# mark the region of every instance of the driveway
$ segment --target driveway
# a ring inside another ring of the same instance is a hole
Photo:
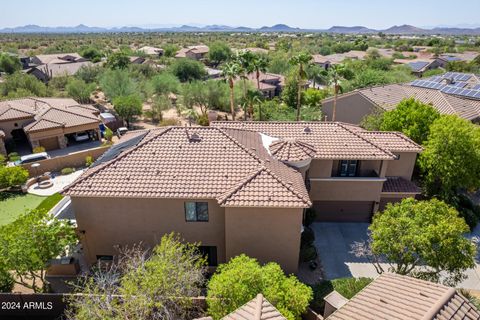
[[[356,242],[367,241],[367,235],[368,223],[314,223],[312,226],[315,232],[315,242],[327,280],[344,277],[365,277],[376,278],[378,274],[372,264],[365,258],[357,258],[351,252],[351,245]],[[457,285],[457,287],[469,289],[480,290],[480,256],[477,256],[477,268],[466,270],[467,279]],[[480,236],[480,224],[468,237],[476,236]],[[387,264],[383,269],[388,269]]]

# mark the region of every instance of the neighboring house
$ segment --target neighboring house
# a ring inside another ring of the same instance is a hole
[[[475,51],[466,51],[462,53],[448,53],[440,55],[440,59],[441,58],[449,62],[462,61],[466,62],[470,62],[472,61],[480,55],[480,53]]]
[[[422,77],[424,72],[431,70],[446,67],[447,61],[441,58],[417,58],[415,59],[394,59],[394,63],[398,64],[402,64],[407,66],[411,68],[413,74],[418,77]]]
[[[65,148],[75,133],[87,132],[92,140],[96,140],[100,139],[99,130],[100,121],[97,116],[99,112],[96,108],[90,105],[81,105],[72,99],[50,98],[23,98],[21,99],[0,101],[0,131],[3,131],[4,138],[2,139],[7,146],[11,143],[17,147],[25,145],[33,149],[38,146],[44,147],[47,151],[57,149]],[[0,146],[0,151],[7,149],[5,146]]]
[[[52,78],[64,76],[72,76],[76,74],[82,67],[94,65],[89,61],[84,61],[82,62],[78,62],[59,64],[46,64],[33,67],[24,71],[25,73],[30,74],[34,76],[39,80],[47,84]]]
[[[52,54],[38,55],[31,57],[30,58],[30,64],[36,65],[51,64],[60,64],[77,62],[81,62],[88,61],[88,60],[82,57],[77,53],[60,53],[58,54]]]
[[[332,65],[339,64],[343,62],[347,59],[356,60],[364,60],[368,52],[362,51],[357,51],[353,50],[345,53],[340,53],[332,54],[325,56],[319,54],[313,55],[313,62],[318,65],[326,69],[327,69]]]
[[[285,76],[277,74],[260,72],[259,79],[260,91],[264,97],[268,98],[272,98],[280,95],[285,85]],[[247,80],[250,81],[253,87],[257,89],[257,83],[256,72],[253,72],[247,75]],[[242,81],[240,78],[235,81]]]
[[[135,56],[131,56],[130,58],[129,56],[130,63],[135,64],[142,64],[148,59],[146,59],[142,57]]]
[[[229,314],[222,318],[221,320],[287,320],[261,293],[254,298],[245,304]],[[196,320],[214,320],[210,317],[203,317],[205,318],[195,319]]]
[[[190,47],[180,49],[175,56],[175,58],[188,58],[196,60],[201,60],[205,58],[209,51],[209,47],[204,45],[198,45],[196,46],[188,46]]]
[[[375,320],[379,319],[432,320],[469,320],[480,319],[480,312],[478,308],[454,288],[447,287],[443,285],[396,274],[385,273],[378,277],[352,298],[348,300],[335,291],[325,297],[325,311],[323,316],[325,320]]]
[[[222,74],[222,70],[217,69],[208,67],[205,67],[205,70],[207,75],[207,79],[217,79],[221,78]]]
[[[480,121],[480,81],[479,77],[473,74],[467,74],[450,72],[442,75],[413,81],[407,84],[393,84],[362,89],[339,95],[337,99],[336,120],[349,123],[360,124],[364,117],[376,111],[386,111],[393,110],[403,100],[412,97],[426,104],[430,104],[442,114],[452,114],[474,122]],[[322,112],[328,119],[332,119],[333,109],[333,97],[322,100]]]
[[[140,48],[137,50],[144,53],[147,55],[155,57],[159,57],[163,56],[164,52],[164,50],[160,48],[153,47],[147,46],[145,46]]]

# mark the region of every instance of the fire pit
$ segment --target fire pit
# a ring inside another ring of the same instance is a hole
[[[53,183],[51,179],[47,179],[49,180],[45,180],[38,183],[38,188],[42,189],[46,189],[52,187],[53,185]]]

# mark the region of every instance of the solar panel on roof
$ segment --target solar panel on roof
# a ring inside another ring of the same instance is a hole
[[[409,84],[412,86],[426,88],[440,90],[444,88],[446,86],[442,83],[424,80],[415,80]]]
[[[138,144],[148,133],[149,132],[145,132],[128,140],[114,145],[101,156],[93,163],[91,167],[95,167],[96,166],[114,159],[121,153],[126,150]]]
[[[480,84],[473,86],[472,89],[480,90]]]
[[[419,61],[415,61],[417,62],[411,62],[407,64],[412,68],[413,71],[419,71],[423,68],[429,64],[429,62]]]
[[[447,78],[452,79],[456,81],[466,81],[468,80],[473,76],[470,74],[455,72],[448,72],[443,75],[443,78]]]
[[[458,87],[456,87],[446,86],[445,88],[441,90],[442,92],[459,96],[465,97],[467,98],[480,99],[480,89],[456,88]]]

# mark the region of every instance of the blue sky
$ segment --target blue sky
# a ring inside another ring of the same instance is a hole
[[[110,27],[115,26],[147,26],[193,24],[222,24],[236,26],[258,27],[280,23],[306,28],[325,28],[334,25],[344,25],[348,26],[361,25],[373,28],[385,28],[397,24],[410,24],[422,27],[442,25],[457,26],[480,26],[480,0],[462,0],[457,2],[450,0],[301,0],[170,0],[84,0],[71,2],[47,0],[24,0],[20,1],[2,1],[1,10],[0,27],[10,27],[29,24],[35,24],[45,26],[71,26],[83,23],[90,26]]]

